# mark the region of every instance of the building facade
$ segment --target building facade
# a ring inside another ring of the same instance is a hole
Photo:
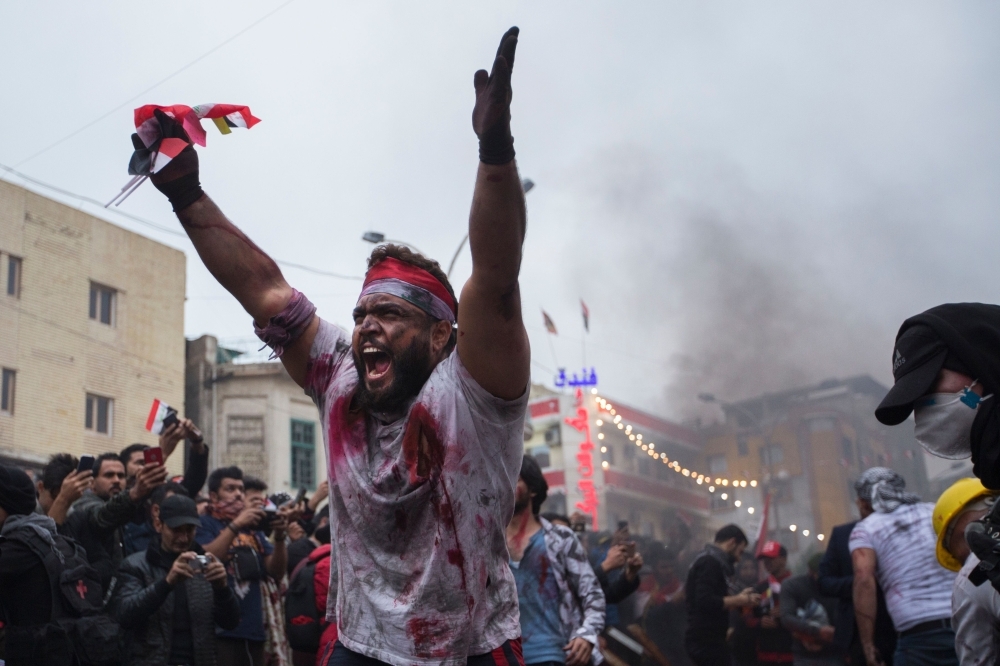
[[[874,411],[888,389],[866,375],[842,380],[829,380],[817,385],[723,405],[725,422],[704,429],[703,457],[700,463],[715,486],[712,498],[713,521],[719,525],[733,521],[756,534],[763,516],[763,507],[768,504],[768,537],[778,539],[793,552],[821,548],[821,542],[834,526],[857,519],[853,484],[862,471],[873,466],[887,466],[904,475],[909,489],[930,500],[923,451],[914,438],[912,419],[892,428],[882,425],[874,418]]]
[[[677,541],[675,534],[679,530],[700,535],[709,516],[710,494],[689,470],[700,457],[699,435],[692,430],[624,405],[610,402],[604,397],[590,390],[559,394],[540,385],[532,385],[525,434],[525,452],[538,460],[549,484],[549,496],[542,509],[568,515],[579,513],[587,515],[588,529],[612,531],[626,521],[633,533],[663,540]]]
[[[134,442],[155,443],[157,438],[145,430],[146,418],[154,398],[180,406],[184,390],[184,337],[185,257],[182,252],[9,183],[0,181],[0,434],[0,461],[38,469],[52,453],[95,454],[119,450]],[[171,459],[170,468],[180,472],[181,461]]]
[[[220,347],[215,336],[204,336],[187,342],[185,413],[199,425],[211,447],[211,468],[237,464],[246,474],[263,479],[271,492],[285,491],[293,495],[302,486],[311,491],[326,478],[326,458],[317,407],[277,361],[245,363],[236,362],[240,353]]]

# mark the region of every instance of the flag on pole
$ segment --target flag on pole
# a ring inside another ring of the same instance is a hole
[[[544,310],[542,310],[543,320],[545,327],[550,334],[557,335],[557,330],[553,320]]]
[[[763,510],[760,527],[757,534],[757,540],[755,546],[755,557],[759,557],[762,549],[767,540],[769,511],[771,500],[771,493],[769,490],[766,495]]]
[[[580,301],[582,310],[582,314],[585,331],[589,333],[589,310],[585,302],[581,299]]]

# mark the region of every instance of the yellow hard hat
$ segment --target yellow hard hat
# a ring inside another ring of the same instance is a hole
[[[936,555],[938,562],[947,569],[954,571],[960,571],[962,564],[947,549],[944,543],[949,531],[948,525],[959,516],[967,505],[981,498],[997,494],[987,489],[978,478],[964,478],[957,481],[942,493],[934,507],[932,518],[933,527],[937,536]]]

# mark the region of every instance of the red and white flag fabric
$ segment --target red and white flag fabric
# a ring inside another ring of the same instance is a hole
[[[771,500],[771,493],[767,492],[765,498],[760,527],[757,534],[757,538],[755,546],[755,557],[759,557],[764,545],[767,541],[769,512]]]
[[[177,105],[166,106],[156,105],[145,105],[134,110],[134,123],[137,131],[131,136],[134,150],[127,170],[133,177],[105,207],[109,207],[113,203],[119,205],[151,175],[160,171],[191,144],[206,145],[206,133],[201,124],[202,119],[212,120],[222,134],[230,134],[233,127],[251,128],[261,121],[251,114],[249,107],[243,105],[223,104],[202,104],[197,106]]]
[[[154,399],[146,423],[146,429],[154,434],[161,434],[164,428],[164,421],[171,412],[177,414],[175,410],[165,403],[158,399]]]
[[[557,330],[553,320],[544,310],[542,310],[543,320],[545,327],[550,334],[557,335]]]
[[[143,142],[148,147],[160,137],[160,128],[153,112],[158,109],[179,122],[192,141],[201,146],[206,146],[206,133],[201,124],[201,119],[211,119],[223,134],[230,134],[233,127],[251,128],[261,121],[252,115],[248,106],[228,104],[214,104],[210,103],[192,106],[178,105],[165,106],[155,105],[145,105],[134,110],[134,119],[136,130]]]
[[[585,331],[589,333],[589,309],[584,301],[582,299],[580,300],[582,311],[582,315]]]

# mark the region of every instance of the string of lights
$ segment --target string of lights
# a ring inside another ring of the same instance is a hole
[[[646,438],[631,424],[626,422],[609,401],[599,395],[596,388],[591,391],[598,409],[602,416],[596,419],[595,423],[598,429],[597,437],[601,454],[607,454],[608,450],[605,441],[605,433],[600,429],[605,426],[612,427],[620,431],[652,460],[658,460],[676,473],[690,479],[699,486],[705,487],[710,494],[719,491],[719,498],[724,501],[729,501],[729,493],[733,492],[733,505],[738,509],[743,509],[744,501],[735,498],[735,491],[747,488],[755,488],[759,485],[757,479],[731,479],[706,475],[682,466],[677,460],[671,460],[664,451],[656,451],[656,443]],[[807,529],[799,530],[797,525],[791,523],[787,529],[792,532],[798,532],[805,537],[815,536],[818,541],[824,541],[826,535],[820,534],[812,535],[811,530]],[[755,507],[747,505],[745,509],[750,516],[756,512]],[[601,462],[602,469],[609,469],[610,463],[606,459]],[[610,418],[604,419],[605,414]]]

